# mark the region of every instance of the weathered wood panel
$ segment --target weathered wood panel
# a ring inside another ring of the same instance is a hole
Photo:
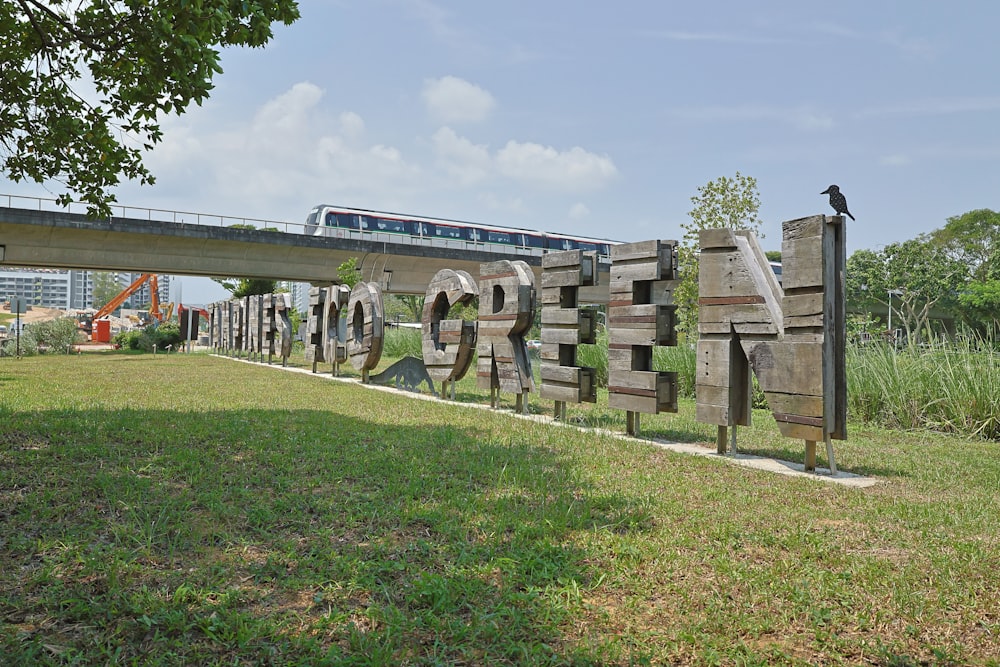
[[[534,391],[534,383],[524,335],[531,327],[535,303],[534,273],[524,261],[501,260],[496,262],[485,263],[480,266],[479,295],[479,331],[477,347],[477,387],[517,394]]]
[[[362,373],[363,379],[367,380],[368,371],[376,367],[381,357],[384,338],[383,300],[380,286],[373,282],[359,282],[352,290],[348,304],[347,325],[347,352],[350,362],[354,368]]]
[[[446,319],[449,312],[455,306],[472,302],[479,294],[479,288],[475,280],[468,272],[443,269],[436,273],[426,289],[422,317],[423,360],[429,376],[435,381],[450,382],[460,380],[468,371],[474,356],[477,334],[476,323],[453,319]]]

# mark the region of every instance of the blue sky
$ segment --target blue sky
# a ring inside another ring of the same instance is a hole
[[[943,226],[947,218],[976,208],[1000,209],[1000,5],[993,2],[642,2],[588,3],[540,0],[473,3],[438,0],[302,0],[300,21],[277,29],[275,39],[265,50],[227,50],[213,96],[203,107],[163,121],[164,141],[147,159],[159,182],[151,188],[125,184],[117,194],[122,204],[301,222],[315,203],[330,203],[626,240],[677,239],[699,185],[737,171],[758,178],[766,249],[780,248],[780,221],[830,211],[822,189],[839,183],[857,220],[848,227],[848,250],[874,248]],[[49,196],[43,186],[3,183],[3,192]]]

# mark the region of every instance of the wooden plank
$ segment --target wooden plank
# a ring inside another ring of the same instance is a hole
[[[581,403],[581,388],[578,386],[569,386],[542,383],[539,394],[542,399],[576,403]]]
[[[787,438],[807,440],[823,440],[823,429],[819,427],[783,422],[776,422],[782,435]]]
[[[809,238],[782,242],[782,283],[784,291],[808,287],[821,287],[823,283],[823,268],[822,237],[809,237]]]
[[[699,230],[699,246],[701,250],[713,248],[736,248],[736,240],[732,230],[728,228],[716,228]]]
[[[724,387],[730,387],[730,364],[731,342],[728,338],[719,340],[701,339],[697,342],[696,353],[696,384],[701,385]]]
[[[783,325],[785,329],[802,328],[820,328],[824,326],[824,316],[821,314],[817,315],[798,317],[785,317],[783,321]]]
[[[634,260],[651,259],[655,260],[659,259],[663,243],[671,244],[675,244],[675,241],[647,240],[644,241],[613,245],[610,247],[612,264]]]
[[[619,344],[643,346],[654,346],[659,344],[658,332],[656,328],[631,329],[621,328],[609,328],[609,340],[615,343]]]
[[[543,271],[552,268],[581,266],[583,259],[583,251],[577,249],[572,250],[549,252],[542,256],[542,265]]]
[[[782,300],[782,312],[785,317],[793,317],[817,315],[821,315],[824,311],[824,295],[823,291],[817,291],[812,293],[786,294]]]
[[[579,328],[558,328],[549,326],[542,329],[540,334],[542,343],[566,345],[579,345],[581,341]]]
[[[822,395],[822,346],[814,343],[797,343],[785,341],[756,341],[742,340],[741,344],[762,389],[766,392],[772,392],[818,396]]]
[[[814,417],[774,412],[772,412],[774,419],[778,422],[783,422],[795,424],[800,424],[818,427],[823,427],[823,421],[822,417]]]
[[[727,406],[731,405],[731,388],[727,386],[717,386],[701,384],[697,384],[695,388],[696,394],[696,403],[701,404]]]
[[[740,323],[735,323],[731,325],[734,331],[738,334],[742,335],[765,336],[776,336],[781,333],[775,323],[764,323],[742,322]]]
[[[824,404],[823,397],[806,395],[780,393],[776,392],[766,392],[765,396],[769,407],[774,413],[799,415],[813,417],[823,417]]]
[[[825,216],[821,215],[812,216],[786,221],[782,223],[782,238],[792,240],[805,237],[820,236],[823,232],[823,227],[825,224]]]
[[[579,267],[569,270],[559,270],[561,271],[547,270],[543,271],[541,282],[542,288],[578,286],[582,283],[581,269]]]
[[[619,284],[638,281],[657,281],[662,279],[662,263],[658,261],[641,261],[636,263],[628,262],[617,262],[613,263],[610,271],[610,284]]]
[[[708,424],[713,424],[721,426],[727,426],[730,422],[730,409],[728,406],[699,403],[696,404],[696,422]]]
[[[703,253],[699,261],[699,298],[757,296],[759,292],[748,267],[741,253],[733,252],[731,253]]]
[[[580,323],[580,310],[576,308],[543,307],[541,310],[541,322],[543,329],[547,325],[565,325],[578,327]]]
[[[579,367],[542,363],[540,371],[542,381],[557,382],[567,384],[573,384],[578,386],[580,383],[581,370]]]

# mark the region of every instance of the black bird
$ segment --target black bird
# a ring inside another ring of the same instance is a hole
[[[852,221],[856,219],[848,210],[846,198],[840,191],[839,186],[835,185],[830,185],[827,189],[819,194],[829,194],[829,204],[834,209],[837,214],[846,214]]]

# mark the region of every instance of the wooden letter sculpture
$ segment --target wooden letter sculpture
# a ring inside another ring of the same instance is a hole
[[[783,223],[783,286],[779,285],[753,233],[723,229],[704,230],[700,234],[701,252],[699,274],[699,339],[697,349],[696,403],[697,421],[719,425],[718,453],[726,453],[726,427],[750,424],[752,392],[750,370],[754,372],[783,436],[806,440],[806,470],[815,470],[815,444],[825,440],[831,472],[836,473],[831,439],[846,439],[846,403],[844,274],[845,252],[844,226],[840,217],[815,216]]]
[[[595,308],[578,308],[578,287],[597,285],[597,263],[596,252],[570,250],[545,254],[542,259],[541,322],[541,380],[540,397],[555,400],[555,416],[561,419],[566,418],[566,403],[597,402],[596,372],[594,368],[577,366],[577,345],[595,343]]]
[[[347,333],[341,323],[342,310],[347,306],[351,296],[351,290],[345,285],[334,285],[324,289],[326,294],[323,305],[322,316],[322,326],[323,358],[332,364],[332,374],[339,375],[339,366],[347,360]]]
[[[211,350],[215,353],[219,353],[220,344],[222,339],[221,332],[221,309],[219,303],[213,303],[208,305],[207,309],[209,313],[209,345]]]
[[[262,295],[249,295],[245,298],[247,318],[247,332],[245,338],[247,351],[249,360],[262,360]]]
[[[671,305],[677,262],[676,241],[653,240],[612,246],[611,251],[612,262],[609,293],[608,314],[609,345],[608,356],[609,378],[609,406],[627,411],[627,433],[634,435],[639,431],[639,413],[677,412],[677,373],[653,371],[653,347],[659,345],[676,345],[675,318],[676,306]]]
[[[373,282],[358,282],[351,292],[348,305],[347,326],[347,353],[353,367],[362,373],[362,381],[368,383],[370,370],[376,367],[381,358],[384,326],[382,292],[378,284]]]
[[[528,410],[523,394],[534,390],[534,383],[524,335],[531,327],[535,305],[534,274],[524,261],[501,260],[494,262],[481,264],[479,287],[480,294],[479,315],[477,387],[491,390],[491,407],[498,407],[500,390],[516,394],[516,410],[523,412]]]
[[[246,316],[247,311],[246,302],[246,298],[232,300],[233,318],[233,349],[238,359],[241,358],[246,344],[246,325],[247,321]]]
[[[287,366],[287,360],[291,353],[292,339],[291,325],[289,314],[291,307],[291,301],[289,293],[276,293],[264,296],[263,323],[263,332],[264,346],[268,353],[268,364],[272,363],[273,357],[276,352],[276,338],[281,344],[280,355],[282,359],[282,366]]]
[[[478,286],[470,274],[464,271],[444,269],[437,272],[427,287],[422,315],[422,358],[428,374],[433,380],[442,382],[441,396],[445,398],[447,384],[451,383],[453,399],[455,387],[454,383],[465,375],[471,365],[475,349],[477,329],[476,322],[468,322],[458,319],[445,319],[453,306],[470,302],[480,295]]]
[[[312,372],[316,374],[318,363],[324,361],[323,329],[326,289],[322,287],[312,286],[309,291],[309,303],[306,321],[305,360],[312,365]]]

